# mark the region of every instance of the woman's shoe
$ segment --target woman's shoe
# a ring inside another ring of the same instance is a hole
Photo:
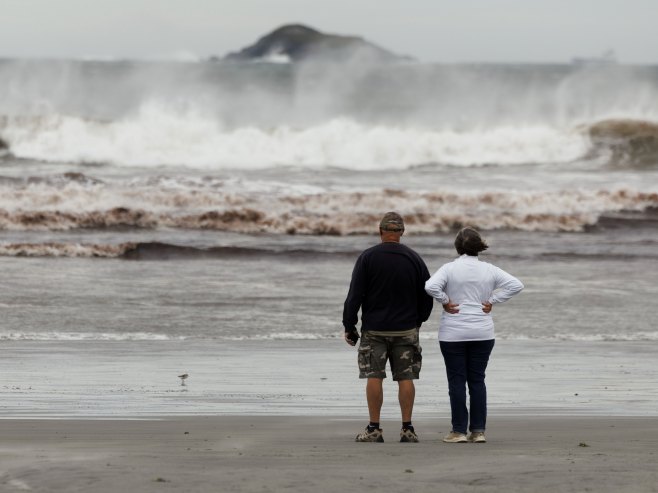
[[[468,438],[468,441],[474,443],[486,443],[486,439],[485,434],[484,432],[472,432]]]
[[[446,435],[443,439],[443,442],[450,443],[467,443],[468,441],[467,437],[465,434],[453,431],[452,431]]]

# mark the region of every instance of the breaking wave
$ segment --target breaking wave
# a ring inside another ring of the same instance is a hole
[[[0,152],[22,159],[79,164],[108,164],[125,167],[140,166],[150,167],[169,166],[212,170],[229,169],[255,169],[280,166],[299,166],[311,168],[339,167],[358,170],[403,169],[426,164],[460,166],[541,164],[568,163],[578,160],[601,159],[614,166],[631,167],[658,167],[658,122],[646,120],[606,119],[591,123],[559,128],[543,125],[504,125],[467,131],[417,126],[366,125],[346,118],[336,119],[307,128],[298,128],[282,125],[266,129],[252,126],[229,129],[216,119],[199,115],[180,115],[157,108],[146,107],[135,117],[113,122],[87,120],[72,116],[14,117],[0,118]]]
[[[0,341],[48,341],[71,342],[87,341],[110,342],[133,341],[156,341],[161,342],[208,338],[218,340],[241,342],[285,341],[337,341],[342,340],[342,334],[332,333],[297,332],[276,332],[246,335],[213,335],[209,334],[198,336],[169,335],[165,334],[144,332],[125,333],[83,332],[67,332],[46,331],[42,332],[0,332]],[[622,334],[587,334],[563,333],[546,336],[539,335],[531,336],[523,334],[497,334],[497,339],[514,341],[537,340],[552,342],[570,341],[579,342],[622,342],[645,341],[658,341],[658,332],[641,332]],[[420,339],[426,341],[436,340],[437,336],[436,331],[431,329],[423,329],[420,333]]]
[[[608,162],[615,166],[622,167],[658,168],[658,122],[640,120],[620,119],[609,119],[589,126],[587,130],[592,143],[591,153],[606,155]]]
[[[577,131],[562,131],[543,125],[505,126],[466,131],[418,126],[368,125],[346,118],[335,119],[309,127],[299,128],[283,125],[267,128],[250,126],[228,129],[216,118],[195,114],[182,115],[148,105],[136,116],[118,121],[94,121],[71,116],[9,117],[0,118],[0,133],[14,157],[41,161],[81,164],[109,164],[117,166],[178,166],[202,169],[253,169],[281,166],[300,166],[312,168],[339,167],[358,170],[405,169],[415,165],[440,164],[457,166],[498,165],[514,165],[530,163],[565,163],[581,158],[590,151],[587,135]]]
[[[637,332],[631,332],[624,334],[596,333],[592,334],[574,333],[560,333],[548,335],[540,335],[530,336],[522,334],[497,334],[497,339],[510,340],[524,340],[561,341],[598,342],[621,342],[644,341],[658,341],[658,331],[647,332],[645,331],[639,331]]]
[[[8,243],[0,244],[0,256],[29,257],[83,257],[114,258],[122,256],[131,249],[137,246],[131,243],[125,243],[117,245],[109,245],[74,243],[52,242],[45,242],[43,243]]]
[[[159,260],[175,258],[217,258],[272,257],[285,256],[299,258],[317,258],[318,255],[345,256],[352,258],[360,252],[354,250],[330,251],[324,250],[296,248],[254,248],[229,246],[205,247],[195,247],[158,242],[127,242],[116,244],[108,244],[52,242],[32,243],[22,242],[20,243],[0,243],[0,256],[17,257],[57,257],[80,258],[122,258],[132,260]]]
[[[403,211],[410,234],[425,234],[450,231],[467,224],[486,230],[563,231],[581,231],[597,225],[612,227],[627,224],[655,223],[655,212],[658,208],[658,190],[640,191],[631,188],[528,191],[472,191],[468,192],[388,190],[334,191],[308,186],[298,188],[260,182],[255,189],[233,182],[213,179],[190,182],[186,179],[149,179],[143,182],[132,180],[125,182],[104,183],[77,173],[67,177],[54,177],[49,180],[0,180],[0,231],[130,230],[183,229],[252,233],[327,235],[371,234],[383,210],[388,210],[393,199],[397,209]],[[116,251],[98,247],[89,256],[116,256]],[[20,246],[16,250],[29,255],[29,247]],[[52,243],[53,251],[64,248]]]
[[[530,340],[553,341],[612,342],[651,341],[658,341],[658,332],[635,332],[637,333],[619,334],[589,334],[563,333],[546,336],[539,335],[531,336],[523,334],[497,334],[496,337],[502,340],[519,341]],[[287,332],[276,332],[274,333],[222,337],[222,339],[236,341],[265,341],[288,340],[342,340],[342,334],[329,334],[309,333]],[[436,330],[428,329],[423,328],[420,332],[420,339],[426,341],[433,341],[437,339],[437,335]]]
[[[171,166],[213,170],[296,166],[319,168],[336,166],[356,170],[402,169],[425,164],[464,166],[568,163],[595,155],[621,159],[625,165],[655,165],[655,127],[658,123],[658,77],[653,67],[614,66],[593,68],[548,65],[544,66],[410,64],[383,66],[359,63],[338,65],[255,63],[238,64],[101,63],[0,60],[0,92],[7,95],[0,102],[0,152],[9,152],[16,158],[49,162],[93,164],[105,163],[125,167]]]
[[[48,332],[0,332],[0,341],[156,341],[183,340],[184,336],[170,336],[165,334],[161,334],[144,332],[104,333],[88,332],[58,332],[50,331]]]

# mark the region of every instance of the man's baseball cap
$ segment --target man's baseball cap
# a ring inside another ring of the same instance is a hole
[[[386,231],[397,232],[404,231],[404,222],[402,216],[395,212],[387,212],[383,217],[380,223],[380,229]]]

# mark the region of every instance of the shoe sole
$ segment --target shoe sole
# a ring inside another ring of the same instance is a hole
[[[461,439],[450,439],[452,440],[445,439],[441,440],[445,443],[468,443],[468,440],[465,438]]]
[[[420,441],[417,439],[410,439],[406,437],[401,437],[400,442],[403,443],[417,443]]]
[[[384,441],[383,436],[382,438],[381,436],[374,440],[362,440],[356,439],[355,442],[360,443],[383,443]]]

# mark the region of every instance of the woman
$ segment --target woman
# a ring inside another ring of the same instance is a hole
[[[494,343],[494,325],[490,313],[493,304],[505,302],[524,288],[523,284],[517,279],[496,266],[479,260],[478,254],[489,247],[474,228],[465,227],[456,235],[455,247],[460,257],[452,262],[443,265],[425,284],[426,292],[440,302],[444,308],[441,319],[439,334],[440,347],[445,362],[448,381],[452,420],[452,431],[442,439],[446,443],[486,442],[485,431],[487,414],[485,372]],[[466,384],[468,384],[470,399],[470,427],[469,422],[469,412],[466,405]],[[467,437],[467,427],[472,433]]]

